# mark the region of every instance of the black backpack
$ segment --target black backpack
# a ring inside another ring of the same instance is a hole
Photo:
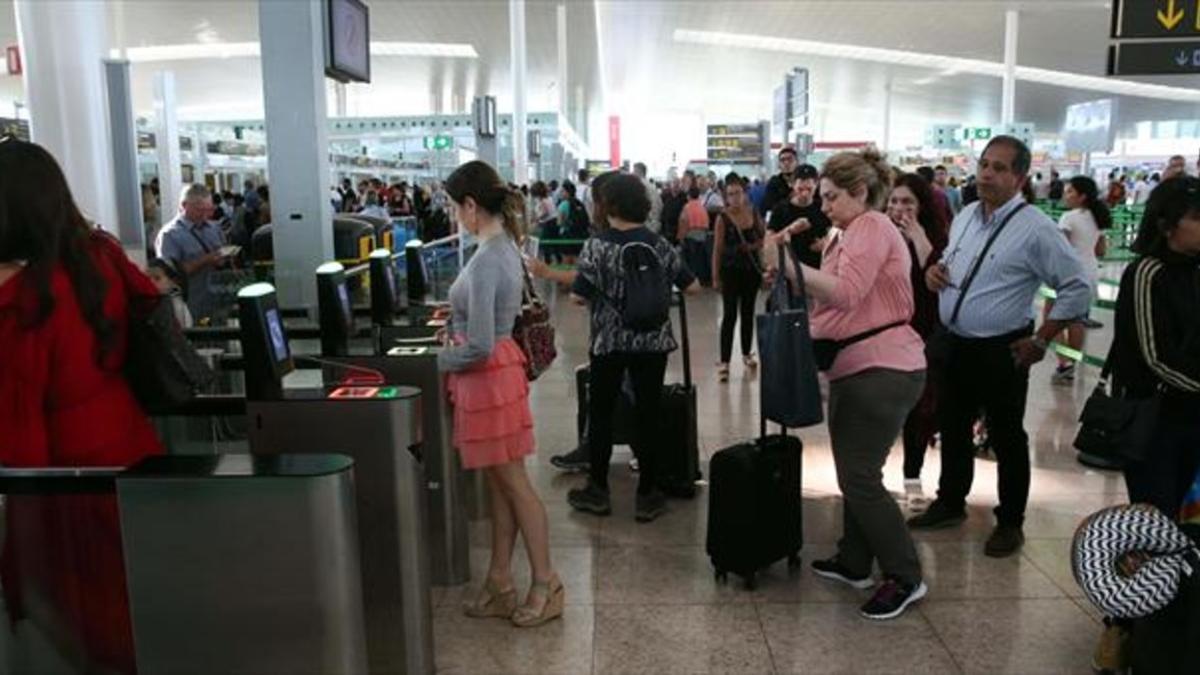
[[[642,242],[633,242],[622,245],[619,253],[620,263],[624,278],[624,296],[620,309],[625,327],[638,332],[658,331],[667,321],[669,314],[671,290],[666,270],[655,248],[650,244]]]
[[[589,236],[590,222],[586,209],[583,203],[576,198],[570,198],[569,203],[569,211],[566,223],[566,234],[573,238],[586,238]]]

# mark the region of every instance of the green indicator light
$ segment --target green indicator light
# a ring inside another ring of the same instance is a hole
[[[376,395],[376,398],[383,399],[393,399],[397,397],[398,393],[398,389],[395,387],[381,387]]]

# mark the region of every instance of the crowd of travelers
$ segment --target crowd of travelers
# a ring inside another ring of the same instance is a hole
[[[383,210],[390,216],[439,212],[475,237],[480,246],[450,290],[452,318],[438,364],[449,376],[456,443],[465,466],[485,470],[492,497],[491,557],[485,585],[465,609],[473,617],[505,617],[518,626],[535,626],[561,616],[566,594],[551,559],[546,510],[523,465],[535,448],[524,354],[511,333],[523,306],[525,274],[559,282],[589,313],[591,379],[586,480],[567,496],[573,509],[601,516],[612,513],[608,478],[615,402],[628,380],[638,403],[633,422],[640,472],[635,508],[637,521],[650,522],[668,511],[656,452],[666,360],[677,344],[670,314],[631,302],[651,282],[694,294],[707,284],[723,296],[718,380],[728,381],[736,325],[745,369],[757,369],[753,335],[758,291],[765,281],[785,280],[810,303],[812,338],[836,341],[841,347],[828,370],[828,426],[845,515],[836,554],[811,566],[823,578],[872,592],[861,613],[872,619],[894,618],[931,591],[910,531],[961,526],[974,482],[976,426],[985,425],[998,466],[997,522],[983,549],[987,556],[1007,557],[1022,549],[1031,478],[1029,437],[1024,424],[1031,366],[1043,360],[1055,339],[1077,344],[1095,294],[1103,230],[1110,221],[1099,186],[1086,177],[1050,178],[1044,193],[1070,208],[1057,225],[1029,200],[1031,152],[1019,139],[1001,135],[986,145],[973,179],[958,187],[943,166],[902,174],[874,150],[839,153],[816,169],[786,147],[779,155],[780,172],[765,181],[686,173],[660,187],[646,180],[645,168],[517,189],[484,162],[468,162],[429,192],[418,186],[344,183],[329,194],[336,211]],[[142,299],[189,289],[187,307],[194,316],[208,312],[203,275],[230,263],[229,236],[271,222],[269,190],[249,182],[243,194],[214,194],[200,184],[183,189],[177,215],[156,232],[149,277],[132,264],[115,239],[84,219],[54,158],[37,145],[7,138],[0,142],[0,429],[0,464],[12,467],[125,466],[164,449],[122,375],[131,309]],[[1121,277],[1110,366],[1114,387],[1128,396],[1162,398],[1151,453],[1123,467],[1130,499],[1177,513],[1200,463],[1200,178],[1169,170],[1148,194],[1132,260]],[[117,527],[111,503],[86,514],[95,546],[62,554],[53,565],[22,565],[13,535],[30,536],[28,550],[50,545],[27,526],[45,515],[10,504],[3,567],[5,590],[16,588],[12,575],[34,575],[59,603],[105,606],[125,589],[119,553],[94,525]],[[909,519],[883,484],[883,465],[898,438],[902,443]],[[522,256],[519,246],[532,231],[575,242],[553,260]],[[112,615],[82,631],[98,649],[130,631],[128,615]],[[519,533],[533,571],[530,591],[519,601],[510,566]],[[941,463],[936,496],[926,500],[920,483],[926,449],[937,438]],[[67,597],[55,581],[64,574],[103,594]],[[1056,298],[1036,323],[1034,299],[1044,285]],[[10,616],[21,616],[20,598],[5,599]],[[632,249],[640,267],[625,264]],[[1065,363],[1054,377],[1068,380]]]

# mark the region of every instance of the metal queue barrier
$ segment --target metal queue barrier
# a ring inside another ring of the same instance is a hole
[[[244,288],[239,295],[239,318],[246,382],[250,451],[257,455],[312,452],[319,448],[333,449],[354,458],[369,669],[372,674],[397,673],[423,675],[434,671],[428,525],[425,494],[426,474],[421,428],[423,395],[419,389],[375,381],[302,389],[284,388],[283,378],[295,369],[273,288],[265,283]]]
[[[351,459],[340,455],[315,454],[303,456],[153,456],[127,468],[0,469],[0,494],[6,494],[6,555],[15,556],[17,569],[5,578],[16,586],[8,595],[22,597],[24,617],[12,624],[5,642],[23,639],[30,644],[12,645],[14,653],[29,645],[52,644],[61,651],[22,656],[16,672],[119,672],[134,664],[140,674],[272,673],[366,675],[368,664]],[[90,599],[79,604],[50,570],[32,566],[46,556],[70,567],[71,583],[80,584],[90,574],[125,574],[126,597],[120,597],[119,578],[96,578],[97,589],[78,588]],[[111,628],[128,615],[133,636]]]

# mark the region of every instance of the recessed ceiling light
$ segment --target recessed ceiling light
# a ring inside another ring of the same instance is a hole
[[[125,50],[125,57],[132,62],[150,62],[256,57],[260,55],[259,42],[224,43],[220,42],[200,42],[187,44],[130,47]],[[429,43],[378,41],[370,43],[371,56],[396,57],[479,58],[478,54],[473,45],[462,43]],[[110,51],[113,58],[121,58],[120,50],[115,49]]]
[[[977,59],[969,59],[936,54],[749,34],[675,29],[673,37],[675,42],[732,48],[753,49],[876,62],[894,65],[934,69],[998,77],[1004,77],[1004,63]],[[1076,89],[1092,90],[1121,95],[1187,102],[1200,102],[1200,91],[1185,88],[1022,66],[1016,66],[1016,79]]]

